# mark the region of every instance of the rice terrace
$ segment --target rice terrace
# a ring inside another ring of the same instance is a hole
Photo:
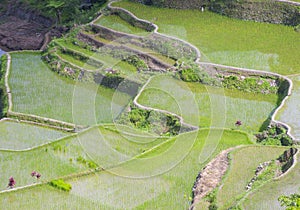
[[[0,209],[128,209],[199,210],[210,209],[253,210],[300,209],[300,96],[300,0],[117,0],[1,0],[0,8]]]

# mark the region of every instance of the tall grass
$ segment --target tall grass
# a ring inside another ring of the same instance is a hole
[[[123,1],[112,4],[129,10],[139,17],[151,21],[159,26],[159,31],[163,33],[181,38],[195,45],[202,53],[201,61],[206,61],[234,66],[251,68],[256,69],[268,70],[286,75],[300,72],[298,59],[300,55],[300,38],[299,33],[295,32],[293,27],[264,23],[258,23],[250,21],[245,21],[229,18],[209,12],[201,12],[197,10],[180,10],[151,7],[140,4],[127,1]]]

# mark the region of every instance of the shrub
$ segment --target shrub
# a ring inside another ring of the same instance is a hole
[[[71,184],[64,182],[64,180],[60,179],[58,180],[52,180],[49,184],[54,187],[61,190],[69,192],[72,188]]]
[[[182,81],[191,82],[199,82],[200,80],[199,76],[196,73],[193,69],[189,68],[190,69],[184,69],[180,71],[179,70],[180,79],[184,80]]]
[[[291,146],[293,143],[292,139],[288,136],[286,134],[282,135],[282,136],[280,140],[282,146]]]
[[[263,145],[274,145],[291,146],[293,143],[292,139],[287,134],[287,130],[282,126],[278,124],[277,125],[273,125],[266,130],[260,133],[256,134],[257,142]]]

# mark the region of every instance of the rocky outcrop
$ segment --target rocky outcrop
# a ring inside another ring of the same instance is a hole
[[[279,161],[281,165],[281,169],[282,173],[285,173],[294,163],[294,155],[296,154],[298,150],[295,148],[291,148],[287,150],[277,159]]]

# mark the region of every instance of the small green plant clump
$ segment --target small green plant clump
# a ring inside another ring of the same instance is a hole
[[[256,134],[256,141],[261,144],[264,145],[266,145],[291,146],[293,143],[292,139],[287,135],[287,131],[283,126],[276,124],[278,125],[273,125],[266,130],[260,133]]]
[[[211,210],[216,210],[218,209],[216,195],[217,190],[213,190],[212,192],[207,195],[205,196],[207,197],[205,197],[208,202],[210,203],[208,209]]]
[[[178,61],[177,62],[177,72],[175,76],[179,79],[180,79],[186,82],[199,82],[203,84],[212,85],[216,85],[216,80],[209,76],[207,72],[206,72],[197,64],[194,61],[190,60],[186,60],[182,59]]]
[[[96,169],[98,167],[96,163],[90,160],[87,160],[81,156],[80,156],[76,159],[77,161],[78,162],[82,164],[86,165],[90,168],[92,169]]]
[[[61,190],[69,192],[72,188],[71,184],[64,182],[64,180],[60,179],[58,180],[52,180],[49,184],[54,187]]]
[[[145,110],[138,108],[133,105],[130,106],[130,111],[120,116],[119,123],[129,124],[130,125],[134,127],[139,129],[148,131],[153,132],[160,135],[169,136],[173,136],[178,134],[181,128],[181,124],[179,119],[176,117],[171,115],[165,114],[159,112],[147,110]]]
[[[130,56],[124,59],[124,61],[136,67],[137,69],[142,70],[148,70],[148,65],[141,59],[137,56],[135,55],[131,55],[133,56]]]

